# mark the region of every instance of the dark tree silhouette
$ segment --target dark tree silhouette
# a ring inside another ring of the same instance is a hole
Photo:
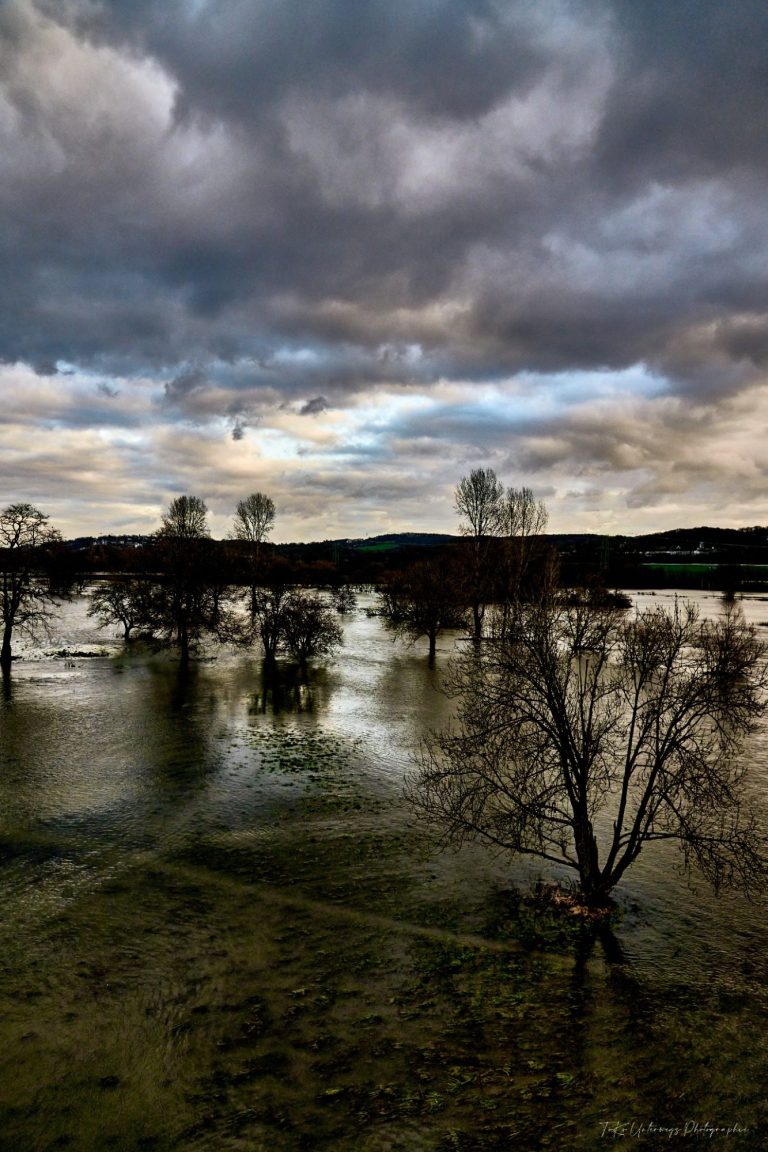
[[[309,659],[329,656],[343,641],[342,630],[334,617],[333,609],[316,594],[295,590],[288,595],[284,608],[284,647],[304,670]]]
[[[273,664],[277,655],[283,653],[290,655],[305,670],[309,659],[330,655],[343,639],[342,631],[335,619],[333,609],[317,594],[289,588],[283,584],[277,583],[270,587],[257,589],[254,615],[251,622],[262,643],[266,664]]]
[[[274,524],[275,516],[275,506],[273,500],[268,496],[260,492],[256,492],[237,503],[233,529],[236,539],[254,544],[257,548],[268,536]]]
[[[541,538],[546,529],[548,518],[547,509],[543,502],[535,498],[531,489],[510,487],[506,489],[501,505],[499,525],[504,541],[504,557],[506,568],[506,600],[519,601],[527,591],[526,584],[533,562],[541,556]]]
[[[263,648],[266,663],[273,663],[284,642],[286,605],[289,597],[289,589],[285,584],[277,582],[269,587],[257,587],[251,601],[251,612],[252,626],[259,635]]]
[[[462,477],[455,490],[455,509],[463,519],[460,525],[460,532],[468,538],[469,546],[465,551],[464,580],[467,600],[471,607],[473,636],[478,641],[482,634],[485,609],[490,593],[492,578],[488,563],[489,543],[501,528],[504,493],[503,485],[492,468],[472,470],[469,476]]]
[[[428,638],[430,664],[435,660],[437,636],[444,630],[465,627],[466,619],[457,584],[443,561],[419,561],[402,572],[393,573],[382,583],[379,593],[383,614],[389,627],[414,641],[423,636]]]
[[[0,592],[2,607],[3,634],[0,650],[0,666],[5,674],[10,669],[12,660],[12,638],[15,631],[30,635],[47,622],[54,595],[43,565],[45,550],[61,539],[60,533],[49,525],[49,517],[28,503],[18,503],[5,508],[0,514]]]
[[[248,563],[250,574],[251,613],[254,613],[260,561],[260,546],[271,531],[275,520],[275,506],[273,500],[264,493],[257,492],[238,502],[235,514],[232,533],[235,539],[248,547]]]
[[[457,726],[430,738],[407,791],[420,813],[445,841],[457,843],[475,837],[499,848],[551,860],[573,871],[585,902],[601,905],[646,845],[663,839],[677,843],[685,870],[695,868],[716,888],[733,884],[750,890],[766,876],[765,845],[754,813],[745,803],[745,774],[738,752],[765,709],[766,669],[764,650],[737,610],[714,623],[700,620],[692,605],[644,612],[629,620],[622,611],[565,604],[548,597],[543,603],[519,606],[515,626],[481,650],[473,650],[457,661],[451,684],[460,701]]]
[[[153,633],[178,646],[181,662],[187,663],[191,650],[206,632],[215,632],[220,624],[222,589],[217,579],[210,545],[206,504],[197,497],[184,495],[174,499],[162,519],[162,525],[155,538],[157,560],[161,575],[156,598],[156,616],[151,625]]]
[[[357,604],[357,597],[352,587],[348,584],[343,584],[333,589],[332,596],[332,602],[335,609],[340,615],[345,615],[354,610]]]
[[[153,636],[158,629],[160,606],[158,602],[158,586],[145,578],[118,576],[99,584],[91,591],[88,615],[96,618],[103,628],[117,623],[123,629],[123,638],[127,641],[131,640],[135,631]]]
[[[157,538],[174,542],[185,541],[196,541],[210,536],[207,524],[207,507],[202,499],[194,496],[182,495],[172,500],[167,511],[162,516],[162,525],[157,534]]]

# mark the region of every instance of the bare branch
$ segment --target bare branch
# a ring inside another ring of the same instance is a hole
[[[673,838],[679,846],[684,870],[696,869],[717,889],[734,883],[749,890],[767,876],[768,861],[756,818],[745,809],[745,776],[738,754],[765,711],[768,676],[764,649],[737,611],[716,622],[703,621],[689,604],[642,613],[629,620],[617,609],[600,609],[546,598],[537,605],[517,605],[513,625],[482,650],[463,654],[455,664],[450,682],[459,699],[457,727],[429,740],[407,791],[425,822],[439,826],[449,842],[478,837],[515,853],[536,854],[576,868],[585,898],[604,900],[648,842]]]

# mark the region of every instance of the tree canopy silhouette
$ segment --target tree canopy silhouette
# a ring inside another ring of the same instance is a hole
[[[0,602],[2,609],[3,636],[0,651],[0,665],[5,673],[10,669],[12,660],[12,638],[15,631],[31,635],[46,622],[54,596],[48,576],[43,569],[42,562],[46,548],[61,539],[60,533],[50,526],[48,516],[28,503],[18,503],[6,507],[0,514]]]
[[[165,636],[166,641],[177,644],[182,662],[188,661],[191,648],[196,645],[205,632],[215,632],[219,624],[223,589],[214,563],[207,523],[207,508],[203,500],[194,496],[183,495],[174,499],[162,519],[162,524],[156,535],[156,542],[161,578],[153,603],[153,618],[150,622],[150,629],[155,636]]]
[[[520,604],[499,635],[457,659],[451,685],[460,702],[456,725],[428,739],[407,790],[418,811],[443,841],[458,843],[475,837],[504,850],[550,860],[573,871],[585,902],[602,904],[649,843],[668,840],[678,845],[684,870],[698,870],[715,889],[732,884],[748,890],[762,883],[766,874],[765,844],[754,812],[746,802],[746,771],[738,753],[765,709],[766,665],[764,649],[737,609],[714,622],[701,619],[692,605],[641,612],[631,619],[618,610],[562,603],[555,595],[537,604]]]

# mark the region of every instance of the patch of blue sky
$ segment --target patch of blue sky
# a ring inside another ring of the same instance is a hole
[[[543,373],[521,372],[514,377],[513,385],[542,403],[549,403],[550,410],[596,400],[631,396],[643,398],[652,398],[668,391],[669,383],[665,377],[654,372],[645,364],[641,362],[620,370],[610,369],[567,371],[547,374]]]
[[[383,438],[369,437],[360,437],[346,442],[341,446],[337,446],[327,449],[315,450],[315,454],[324,456],[340,463],[351,459],[362,460],[380,461],[392,458],[393,454],[390,446]]]
[[[434,397],[422,392],[410,391],[402,393],[378,392],[364,399],[353,409],[355,420],[369,428],[382,428],[388,426],[393,419],[410,412],[428,411],[437,402]]]
[[[131,432],[121,427],[119,434],[110,429],[102,427],[97,430],[98,437],[108,443],[113,449],[133,455],[149,458],[151,453],[151,447],[146,434],[142,432]]]
[[[653,373],[643,363],[621,370],[602,370],[550,373],[520,373],[503,384],[467,386],[467,397],[456,403],[420,395],[417,402],[394,412],[389,431],[410,437],[428,432],[430,426],[442,432],[473,428],[519,428],[597,401],[630,397],[651,398],[667,391],[667,379]]]
[[[388,424],[386,431],[391,435],[401,439],[418,439],[425,437],[444,440],[471,430],[486,429],[497,433],[539,420],[543,413],[542,405],[534,399],[512,395],[496,394],[453,404],[440,401],[435,401],[416,410],[404,411]]]
[[[107,405],[77,404],[67,410],[65,414],[52,416],[40,421],[40,427],[50,430],[76,430],[110,428],[126,429],[137,426],[140,422],[140,417],[134,412],[115,406]]]

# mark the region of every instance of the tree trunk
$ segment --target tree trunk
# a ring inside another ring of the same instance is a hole
[[[478,602],[474,602],[472,606],[473,620],[473,639],[479,641],[482,636],[482,629],[484,612],[483,605]]]
[[[189,639],[187,623],[184,619],[180,624],[178,637],[180,649],[180,659],[183,664],[189,663]]]
[[[11,644],[12,628],[10,624],[6,624],[4,628],[2,644],[0,651],[0,666],[4,671],[8,671],[11,667],[12,657]]]
[[[599,865],[598,847],[591,823],[586,815],[577,815],[574,830],[576,852],[579,868],[580,888],[586,903],[593,906],[605,903],[610,887],[607,883],[607,878],[602,875]]]

